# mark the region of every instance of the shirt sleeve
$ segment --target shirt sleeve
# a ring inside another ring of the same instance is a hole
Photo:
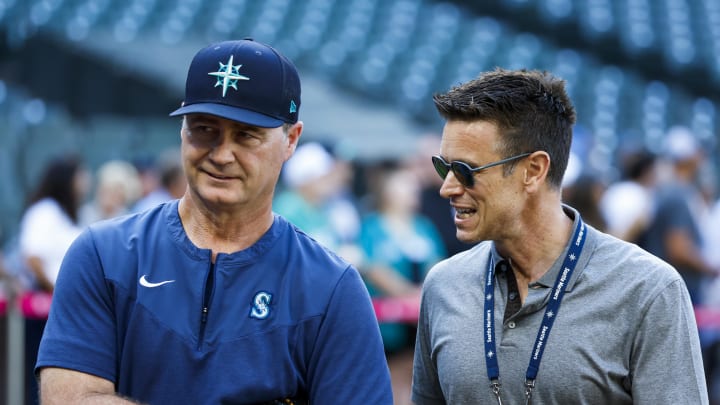
[[[675,280],[662,290],[649,305],[634,341],[631,362],[632,394],[634,403],[641,404],[673,403],[678,404],[708,404],[708,396],[700,346],[695,318],[688,292],[681,280]]]
[[[428,305],[428,293],[431,282],[426,282],[423,290],[419,316],[414,357],[412,391],[412,400],[416,405],[445,404],[439,381],[436,363],[432,360],[432,348],[429,329],[430,325],[428,314],[429,310]]]
[[[114,382],[116,378],[116,328],[111,295],[109,288],[105,281],[102,266],[97,254],[91,232],[87,229],[71,246],[63,261],[54,293],[49,317],[40,346],[35,372],[44,367],[59,367],[78,371],[98,376]]]
[[[63,212],[59,207],[48,202],[40,202],[30,207],[23,219],[19,236],[19,246],[22,253],[25,257],[33,256],[39,258],[42,264],[42,270],[49,281],[55,283],[63,257],[69,247],[81,231]]]
[[[329,302],[326,314],[319,331],[309,365],[308,380],[310,403],[325,404],[375,404],[384,405],[393,403],[389,373],[378,326],[368,293],[357,271],[352,267],[348,267],[339,281]]]

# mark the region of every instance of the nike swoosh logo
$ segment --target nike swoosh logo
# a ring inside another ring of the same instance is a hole
[[[176,280],[168,280],[160,282],[154,283],[150,282],[147,280],[145,275],[143,275],[139,280],[139,284],[144,287],[153,288],[161,286],[165,284],[171,283],[175,281]]]

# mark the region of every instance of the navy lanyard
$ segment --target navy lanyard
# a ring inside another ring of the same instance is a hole
[[[566,287],[571,277],[585,241],[586,227],[579,217],[578,223],[574,232],[569,250],[556,280],[534,344],[526,374],[526,404],[529,404],[542,357],[546,345],[555,319],[565,292]],[[499,369],[497,358],[494,323],[494,260],[491,252],[485,287],[484,322],[485,330],[485,350],[487,373],[493,390],[498,400],[498,404],[502,405],[500,394]]]

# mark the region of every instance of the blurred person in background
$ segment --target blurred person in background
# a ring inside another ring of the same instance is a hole
[[[132,208],[132,212],[141,212],[166,202],[181,198],[185,193],[187,186],[187,182],[184,175],[181,160],[180,151],[174,148],[162,152],[151,168],[145,168],[143,176],[149,180],[144,181],[145,184],[154,184],[154,187],[144,190],[144,195],[136,202]],[[157,184],[151,180],[157,176]]]
[[[711,404],[720,403],[720,329],[715,321],[704,327],[701,323],[703,319],[703,312],[708,313],[709,319],[718,320],[717,314],[720,310],[720,277],[716,277],[703,291],[703,308],[696,312],[701,329],[700,334],[705,352],[706,375],[708,380]],[[720,268],[720,199],[716,199],[709,208],[708,216],[704,225],[705,233],[705,253],[709,264],[716,268]]]
[[[276,197],[273,206],[275,211],[323,245],[337,252],[344,258],[357,266],[362,263],[362,254],[357,244],[360,228],[360,215],[355,203],[347,196],[349,184],[353,175],[352,169],[348,162],[338,159],[323,145],[318,142],[308,142],[300,145],[284,167],[282,174],[284,189]]]
[[[428,270],[447,254],[440,235],[432,222],[418,212],[420,200],[420,183],[414,172],[401,167],[386,171],[379,179],[379,188],[377,192],[377,209],[363,217],[360,240],[365,256],[365,261],[361,269],[372,297],[392,298],[413,297],[419,299],[421,285]],[[399,405],[410,404],[410,391],[412,379],[412,366],[416,324],[388,322],[380,319],[380,328],[387,357],[393,386],[394,404]]]
[[[64,255],[72,243],[83,230],[78,223],[79,207],[90,189],[90,175],[77,155],[66,155],[51,159],[44,169],[37,186],[30,196],[28,204],[20,223],[18,242],[19,253],[23,266],[18,276],[24,280],[22,284],[27,290],[21,297],[21,307],[25,320],[25,370],[26,402],[32,404],[37,403],[37,383],[33,371],[42,334],[45,327],[47,314],[47,305],[53,292]]]
[[[710,265],[716,268],[720,269],[720,199],[718,199],[709,207],[708,218],[705,229],[706,229],[706,250],[705,254]],[[720,307],[720,285],[719,288],[714,290],[716,292],[712,298],[716,302],[718,307]],[[720,278],[716,278],[715,282],[720,282]]]
[[[717,276],[720,269],[709,263],[704,252],[704,242],[701,226],[707,207],[706,202],[700,191],[697,181],[700,170],[705,160],[705,154],[699,142],[687,127],[673,127],[667,133],[663,147],[664,158],[668,161],[670,168],[669,178],[659,183],[657,188],[654,215],[646,231],[642,236],[640,245],[650,252],[665,260],[676,268],[685,281],[693,303],[699,306],[703,301],[703,288]]]
[[[160,178],[157,167],[157,157],[153,156],[144,156],[133,159],[132,162],[138,172],[141,188],[141,193],[138,200],[148,195],[160,187]]]
[[[34,289],[52,293],[64,255],[70,245],[82,230],[78,224],[80,206],[90,189],[90,176],[78,156],[72,155],[53,159],[46,167],[35,190],[30,197],[28,206],[21,220],[19,234],[19,248],[34,279]]]
[[[444,260],[430,270],[423,285],[414,364],[413,401],[417,404],[575,404],[580,403],[627,404],[708,404],[708,399],[698,334],[689,294],[680,276],[670,265],[632,244],[603,233],[585,223],[576,209],[562,203],[561,188],[570,153],[576,114],[562,80],[546,72],[496,69],[433,97],[436,107],[446,121],[439,155],[432,158],[437,173],[444,181],[439,191],[456,209],[457,238],[479,243],[471,249]]]
[[[326,249],[272,210],[273,197],[282,166],[294,152],[304,127],[299,119],[300,81],[294,64],[268,45],[246,39],[212,44],[198,51],[189,66],[184,103],[170,115],[183,117],[180,132],[182,162],[188,186],[182,199],[169,201],[144,212],[94,224],[77,238],[64,259],[37,363],[43,404],[99,403],[206,404],[235,403],[270,404],[391,404],[392,392],[379,331],[369,296],[357,269]]]
[[[599,175],[589,171],[585,171],[578,174],[578,176],[570,182],[563,182],[562,193],[562,201],[566,204],[573,207],[580,213],[585,223],[600,231],[605,231],[607,226],[604,218],[600,210],[600,202],[604,194],[606,187],[605,183]]]
[[[605,190],[606,186],[601,175],[592,169],[589,169],[585,163],[584,153],[580,147],[575,147],[577,138],[574,135],[573,142],[568,159],[567,166],[561,182],[561,199],[563,203],[572,207],[578,211],[586,224],[590,225],[599,230],[605,230],[606,224],[599,210],[599,202]]]
[[[96,183],[94,196],[92,200],[81,206],[79,213],[79,222],[83,225],[88,225],[100,220],[113,218],[128,213],[130,208],[141,195],[141,185],[138,171],[131,163],[121,160],[112,160],[102,164],[96,172]]]
[[[621,239],[634,243],[639,243],[641,235],[643,235],[654,215],[654,190],[657,180],[657,155],[643,148],[639,150],[631,150],[621,154],[620,161],[621,179],[610,184],[605,191],[600,201],[599,207],[607,226],[607,232]]]
[[[357,243],[360,232],[361,218],[358,199],[354,189],[356,177],[356,165],[343,146],[338,144],[326,146],[334,160],[333,179],[335,186],[335,192],[331,195],[327,204],[327,210],[330,221],[341,244],[338,251],[348,253],[346,259],[355,264],[350,256],[355,257],[359,264],[362,259]]]
[[[704,255],[712,267],[720,270],[720,233],[720,173],[718,173],[718,166],[707,156],[700,170],[699,179],[698,181],[701,194],[705,203],[701,205],[702,212],[699,223],[704,242],[703,247]],[[720,283],[720,278],[716,276],[715,281]]]

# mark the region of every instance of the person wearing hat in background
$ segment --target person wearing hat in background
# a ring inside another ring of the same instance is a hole
[[[663,157],[668,165],[668,171],[658,186],[653,217],[645,233],[640,236],[639,245],[674,266],[685,280],[693,303],[697,305],[703,302],[702,293],[705,285],[718,275],[720,269],[714,268],[706,259],[703,249],[703,234],[701,226],[707,206],[698,186],[698,177],[705,160],[705,152],[697,139],[688,128],[677,126],[669,129],[663,144]]]
[[[330,203],[338,192],[342,190],[343,174],[338,168],[335,159],[322,145],[316,142],[308,142],[299,146],[294,154],[285,166],[281,177],[286,188],[276,196],[274,203],[274,210],[280,214],[326,247],[337,250],[345,241],[339,229],[334,226],[330,212]],[[359,224],[359,214],[350,212],[355,215],[355,219]]]
[[[274,210],[321,244],[332,250],[359,269],[362,265],[364,257],[358,243],[360,228],[360,213],[355,203],[347,195],[353,173],[349,163],[338,158],[325,146],[319,142],[311,141],[298,146],[296,151],[285,165],[281,176],[284,187],[277,195],[274,201]]]
[[[200,50],[192,60],[188,73],[184,104],[170,116],[182,116],[181,149],[188,189],[183,197],[135,215],[96,224],[78,238],[63,261],[37,364],[43,404],[92,403],[212,404],[235,403],[391,404],[392,392],[380,334],[369,297],[357,270],[272,211],[273,194],[284,162],[293,154],[304,125],[298,118],[300,83],[295,66],[271,47],[249,39],[216,43]]]

